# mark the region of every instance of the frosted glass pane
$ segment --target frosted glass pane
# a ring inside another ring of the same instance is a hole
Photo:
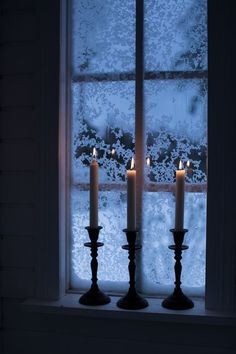
[[[72,147],[72,173],[73,183],[89,182],[89,166],[91,159],[92,147],[97,147],[98,157],[97,159],[100,166],[99,172],[100,176],[100,182],[116,182],[125,181],[126,169],[129,164],[134,153],[134,82],[94,82],[92,83],[73,84],[72,89],[72,114],[73,118],[72,129],[73,134]],[[113,157],[111,153],[113,148],[117,151]]]
[[[198,70],[206,69],[207,65],[207,0],[159,0],[157,1],[145,1],[145,39],[144,43],[145,47],[145,68],[147,71]]]
[[[135,0],[128,0],[72,0],[72,54],[73,74],[92,73],[104,73],[134,71],[135,35]]]
[[[169,230],[174,227],[173,222],[174,222],[175,202],[174,194],[165,192],[146,192],[144,195],[144,234],[142,258],[142,268],[143,274],[142,281],[144,293],[156,294],[162,291],[161,286],[173,286],[174,278],[174,252],[168,249],[168,245],[173,244],[173,237]],[[192,291],[197,293],[196,288],[203,289],[205,282],[205,245],[206,223],[206,193],[186,193],[185,198],[185,227],[189,230],[185,237],[184,244],[188,245],[190,249],[183,251],[183,255],[182,263],[183,267],[182,274],[182,282],[184,287],[193,287]]]
[[[176,167],[180,158],[185,162],[190,159],[192,169],[192,173],[187,176],[188,182],[199,183],[206,182],[206,166],[207,144],[207,89],[205,80],[196,79],[194,80],[171,80],[145,81],[145,110],[146,128],[147,154],[151,159],[151,166],[146,175],[148,181],[156,182],[174,182],[175,173]]]
[[[127,268],[128,262],[127,253],[121,249],[121,245],[125,243],[125,235],[122,231],[126,226],[126,191],[123,185],[126,177],[126,170],[129,165],[134,152],[134,82],[92,82],[92,83],[72,84],[72,134],[73,138],[71,147],[72,151],[72,185],[76,186],[71,190],[71,217],[72,223],[71,234],[72,238],[71,277],[71,286],[78,288],[89,286],[89,281],[91,277],[89,250],[82,245],[88,240],[88,235],[85,229],[89,221],[89,193],[88,189],[89,177],[89,170],[92,148],[96,146],[98,154],[97,159],[99,166],[99,183],[106,183],[106,191],[99,191],[99,225],[103,226],[100,237],[105,244],[99,251],[99,266],[98,277],[104,289],[120,290],[127,288],[128,272]],[[110,154],[114,147],[115,155]],[[114,190],[109,190],[115,186],[119,187]]]
[[[103,228],[100,233],[99,240],[105,243],[103,247],[99,248],[98,255],[99,266],[98,271],[98,278],[107,289],[121,289],[123,285],[119,283],[125,282],[124,287],[127,287],[128,274],[127,263],[128,265],[127,252],[121,249],[121,245],[127,242],[125,235],[121,230],[126,227],[126,192],[107,191],[99,193],[99,223]],[[88,242],[89,239],[87,231],[84,227],[88,225],[89,211],[89,192],[79,190],[73,187],[71,195],[71,208],[72,220],[71,231],[73,235],[71,249],[71,267],[72,271],[71,286],[75,288],[82,287],[86,287],[87,283],[91,278],[90,260],[90,253],[89,249],[83,246],[84,242]],[[115,282],[119,282],[117,285]]]

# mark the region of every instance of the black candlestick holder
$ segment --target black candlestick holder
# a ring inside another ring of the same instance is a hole
[[[175,254],[175,267],[174,265],[175,273],[175,287],[173,293],[162,302],[162,306],[168,309],[180,310],[189,309],[194,307],[193,301],[186,296],[182,291],[181,286],[181,278],[182,266],[181,262],[182,256],[182,251],[188,249],[188,246],[184,245],[183,246],[184,234],[189,231],[186,229],[180,230],[174,229],[169,230],[172,232],[175,244],[169,246],[169,249],[174,250]]]
[[[137,231],[130,231],[126,229],[123,230],[126,234],[128,244],[122,246],[122,249],[127,250],[128,250],[129,266],[128,264],[129,276],[130,279],[129,284],[130,286],[128,291],[126,295],[120,299],[117,303],[117,305],[119,308],[132,310],[144,308],[148,306],[148,304],[147,300],[140,296],[137,292],[135,286],[135,272],[136,268],[135,261],[135,251],[141,249],[141,245],[136,245],[136,239]]]
[[[92,280],[91,288],[84,294],[80,297],[79,302],[84,305],[92,305],[90,306],[103,305],[108,303],[111,301],[110,297],[103,293],[99,288],[97,282],[98,280],[97,275],[98,263],[97,258],[98,252],[98,248],[104,245],[104,244],[100,242],[96,242],[98,241],[99,233],[102,228],[101,226],[100,226],[96,228],[86,227],[86,228],[88,232],[89,236],[91,242],[88,242],[84,243],[84,247],[88,247],[92,250],[90,254],[92,259],[91,262],[91,269],[92,275],[91,282]]]

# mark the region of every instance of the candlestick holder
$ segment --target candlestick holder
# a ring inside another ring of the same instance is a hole
[[[174,268],[175,272],[175,287],[173,293],[162,302],[162,306],[168,309],[180,310],[189,309],[194,307],[193,301],[186,296],[182,291],[181,286],[181,278],[182,266],[181,262],[182,256],[182,251],[187,250],[189,246],[183,245],[184,235],[189,230],[185,229],[181,230],[174,229],[169,230],[172,232],[175,244],[169,246],[169,249],[174,250],[175,254],[175,264]]]
[[[92,228],[88,226],[86,228],[88,232],[89,236],[91,242],[87,242],[83,245],[91,249],[91,267],[92,277],[91,279],[92,283],[90,289],[84,294],[80,297],[79,302],[84,305],[89,305],[93,306],[98,305],[103,305],[108,303],[111,301],[110,297],[103,293],[99,288],[97,282],[98,280],[97,275],[98,263],[97,258],[98,252],[98,248],[104,245],[104,244],[100,242],[96,242],[98,241],[99,233],[102,228],[101,226],[100,226],[96,228]]]
[[[135,251],[141,249],[141,245],[136,245],[136,239],[137,231],[130,231],[126,229],[123,230],[126,234],[128,244],[122,246],[122,249],[127,250],[128,250],[129,266],[128,264],[129,276],[130,279],[129,284],[130,286],[128,291],[126,295],[120,299],[117,303],[117,306],[123,309],[129,309],[131,310],[140,309],[144,308],[148,306],[148,304],[147,300],[140,296],[137,292],[135,286],[135,272],[136,268],[135,259]]]

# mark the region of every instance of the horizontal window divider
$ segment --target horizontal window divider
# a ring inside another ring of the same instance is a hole
[[[180,79],[200,79],[207,78],[208,74],[207,71],[203,71],[205,70],[201,71],[165,71],[155,72],[153,71],[144,73],[144,80],[155,80],[159,79],[163,80]]]
[[[175,192],[175,183],[146,183],[144,186],[144,191],[151,192]],[[100,183],[99,186],[99,190],[102,191],[126,191],[127,187],[127,183],[125,182],[121,182],[119,183]],[[185,186],[185,191],[188,192],[192,192],[197,193],[206,192],[207,188],[207,184],[205,183],[186,183]],[[74,185],[76,188],[82,191],[89,191],[90,187],[90,183],[79,183]]]
[[[207,70],[197,71],[148,71],[144,72],[144,80],[163,80],[184,79],[206,79],[208,75]],[[72,76],[72,82],[76,83],[85,82],[92,82],[115,81],[133,81],[137,78],[134,72],[126,72],[122,73],[102,73],[80,74]]]

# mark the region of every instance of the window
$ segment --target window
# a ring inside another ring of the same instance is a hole
[[[88,237],[85,228],[88,224],[89,178],[89,166],[92,149],[96,145],[100,167],[99,224],[104,226],[99,238],[106,244],[99,251],[99,279],[103,289],[119,292],[127,288],[128,273],[127,268],[127,254],[120,247],[126,242],[122,229],[126,227],[126,171],[134,154],[138,171],[138,222],[141,230],[140,236],[143,247],[137,265],[139,291],[151,295],[169,292],[168,287],[173,285],[173,256],[167,247],[171,240],[170,228],[174,226],[174,174],[179,158],[185,163],[189,159],[192,167],[187,176],[185,214],[185,227],[189,229],[186,239],[189,249],[183,256],[183,282],[190,294],[203,295],[205,280],[206,185],[207,131],[206,115],[207,95],[207,30],[206,26],[207,6],[206,0],[182,0],[144,1],[144,10],[141,1],[128,0],[94,1],[72,0],[69,13],[71,23],[70,68],[70,95],[71,119],[69,160],[71,168],[69,195],[70,205],[68,228],[71,238],[69,287],[73,289],[87,289],[91,279],[89,251],[82,246]],[[149,156],[152,166],[145,166],[145,160]],[[142,41],[142,23],[144,17],[144,37]]]

